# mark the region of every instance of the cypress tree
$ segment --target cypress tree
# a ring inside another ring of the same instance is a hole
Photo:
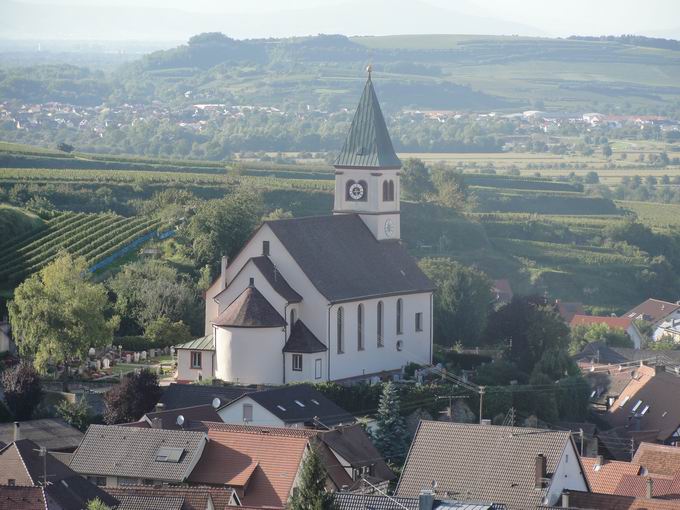
[[[316,446],[312,444],[311,448],[304,462],[300,478],[300,482],[294,493],[289,505],[289,510],[335,510],[334,498],[332,494],[326,490],[327,471],[321,460]]]
[[[404,418],[400,415],[400,399],[397,388],[391,381],[384,385],[378,411],[377,424],[378,428],[373,435],[373,440],[375,445],[381,453],[386,461],[399,461],[405,457],[410,441],[409,435]]]

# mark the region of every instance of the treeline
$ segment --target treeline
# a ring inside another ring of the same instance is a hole
[[[593,41],[613,42],[644,47],[648,47],[680,51],[680,41],[671,39],[649,37],[630,34],[624,34],[626,35],[614,36],[570,36],[568,40]]]

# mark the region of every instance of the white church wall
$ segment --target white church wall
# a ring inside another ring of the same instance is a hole
[[[215,327],[216,350],[215,357],[215,377],[222,380],[244,384],[281,384],[283,380],[283,360],[282,351],[284,344],[284,337],[283,328],[231,328]]]
[[[293,370],[293,353],[285,353],[285,383],[302,382],[320,382],[327,379],[326,369],[327,359],[327,352],[321,352],[317,353],[306,353],[302,354],[302,371]]]
[[[214,299],[214,298],[221,290],[221,278],[218,278],[207,290],[205,296],[205,335],[211,334],[212,330],[212,321],[218,316],[218,306]]]
[[[205,350],[195,351],[187,349],[177,349],[177,375],[176,380],[180,382],[185,381],[197,381],[200,379],[210,379],[214,377],[213,367],[214,355],[214,351]],[[193,368],[191,365],[191,352],[201,352],[201,368]]]
[[[422,293],[401,296],[403,303],[403,334],[397,334],[396,321],[397,296],[334,305],[332,311],[330,357],[331,357],[329,371],[331,380],[341,379],[376,373],[385,370],[397,370],[409,362],[427,364],[431,363],[431,336],[430,293]],[[343,306],[344,322],[344,354],[337,354],[337,309]],[[384,347],[377,347],[377,306],[379,301],[383,301],[384,325]],[[360,302],[364,305],[364,350],[358,351],[357,309]],[[422,331],[415,331],[415,315],[418,312],[422,313]],[[401,340],[402,349],[397,351],[397,344]]]

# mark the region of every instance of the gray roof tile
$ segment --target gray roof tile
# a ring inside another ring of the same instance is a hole
[[[245,394],[255,391],[255,389],[241,386],[225,386],[186,384],[171,383],[164,391],[159,402],[164,404],[166,410],[189,407],[197,405],[211,404],[215,398],[219,398],[222,406],[240,397]]]
[[[286,324],[285,320],[279,313],[254,286],[248,286],[213,322],[214,325],[223,327],[266,328],[282,327]]]
[[[327,351],[327,347],[312,333],[302,321],[298,319],[293,326],[288,340],[283,349],[284,352],[297,353],[315,353]]]

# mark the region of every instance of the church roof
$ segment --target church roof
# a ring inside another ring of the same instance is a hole
[[[348,134],[342,149],[335,160],[334,166],[339,167],[397,169],[401,168],[401,163],[394,150],[378,100],[369,73],[369,77],[366,83]]]
[[[251,259],[255,265],[275,291],[289,303],[298,303],[302,301],[302,298],[287,282],[270,259],[266,256],[259,256]]]
[[[383,296],[432,291],[434,287],[402,245],[397,241],[378,241],[357,214],[339,215],[275,220],[266,222],[315,287],[331,302],[339,302]]]
[[[213,325],[227,327],[258,328],[283,327],[286,323],[284,319],[259,291],[254,286],[249,286],[213,321]]]
[[[283,349],[284,352],[300,353],[310,353],[325,352],[327,348],[307,327],[301,320],[297,320],[293,326],[288,340]]]

